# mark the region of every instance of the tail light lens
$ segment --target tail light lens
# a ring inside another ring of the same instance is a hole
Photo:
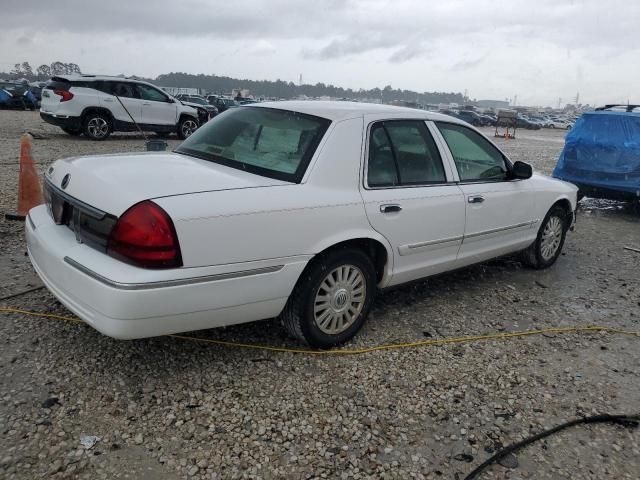
[[[72,93],[67,90],[58,89],[54,89],[53,92],[58,95],[62,97],[59,102],[63,102],[71,100],[74,96]]]
[[[134,265],[146,268],[173,268],[182,266],[181,254],[177,237],[173,223],[165,211],[152,201],[143,201],[128,209],[117,221],[109,237],[107,252],[110,256]]]

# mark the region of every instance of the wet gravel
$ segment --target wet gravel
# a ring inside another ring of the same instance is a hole
[[[0,313],[0,479],[61,478],[102,479],[253,478],[395,478],[460,479],[500,447],[577,416],[596,413],[640,413],[640,339],[612,334],[553,334],[515,339],[387,351],[347,357],[265,352],[202,344],[170,338],[118,341],[105,337],[85,325]],[[553,268],[540,272],[523,269],[516,259],[506,258],[384,292],[377,299],[368,323],[349,347],[549,327],[594,324],[640,330],[640,254],[622,248],[626,245],[640,247],[640,216],[624,204],[586,199],[581,206],[576,230],[569,235],[565,251]],[[640,431],[612,425],[578,426],[535,444],[490,469],[480,478],[509,479],[636,479],[640,477]],[[27,129],[44,138],[34,140],[34,155],[42,170],[57,157],[144,149],[137,135],[118,135],[102,143],[71,137],[40,121],[37,113],[0,111],[0,212],[15,208],[19,135]],[[40,285],[28,263],[20,225],[0,220],[0,296]],[[514,160],[530,161],[539,170],[549,173],[562,146],[564,131],[519,132],[518,139],[497,141]],[[200,337],[295,347],[275,320],[194,333]],[[3,306],[70,315],[45,289],[3,302]]]

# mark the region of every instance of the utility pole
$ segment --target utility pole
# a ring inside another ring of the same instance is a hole
[[[517,106],[517,95],[515,95],[513,99],[513,105],[514,107]]]
[[[579,101],[580,95],[578,91],[575,98],[575,106],[577,107],[579,103]]]
[[[302,72],[301,74],[300,72],[299,77],[299,85],[302,86],[303,82]]]

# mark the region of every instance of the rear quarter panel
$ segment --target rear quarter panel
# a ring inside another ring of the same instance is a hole
[[[315,254],[339,242],[354,238],[374,238],[384,241],[369,225],[358,188],[361,154],[363,121],[362,117],[333,124],[326,135],[328,136],[314,156],[302,183],[191,194],[154,200],[165,209],[173,219],[179,239],[185,267],[225,264]]]

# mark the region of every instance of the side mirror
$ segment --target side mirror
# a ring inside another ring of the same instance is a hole
[[[172,97],[167,97],[167,102],[170,103],[175,103],[175,99],[171,98]]]
[[[517,161],[513,164],[512,171],[512,177],[515,179],[528,179],[532,177],[533,171],[531,165],[521,161]]]

